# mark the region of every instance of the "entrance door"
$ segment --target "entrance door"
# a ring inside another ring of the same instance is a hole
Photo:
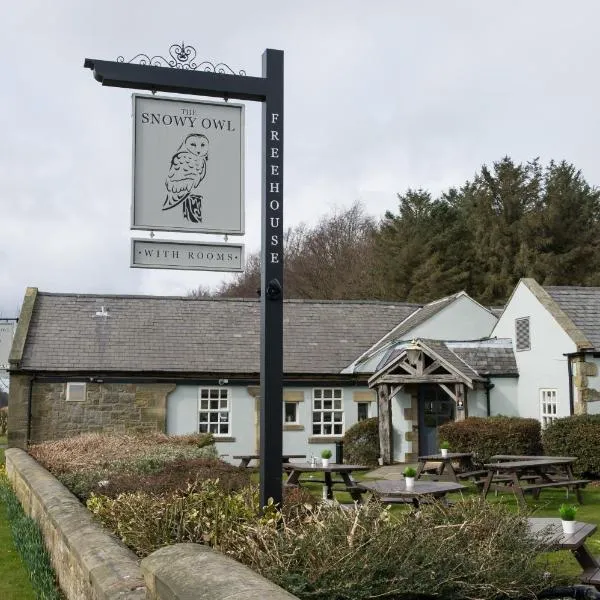
[[[426,455],[435,454],[439,453],[438,427],[443,424],[454,420],[455,403],[438,385],[432,384],[419,385],[419,455]]]

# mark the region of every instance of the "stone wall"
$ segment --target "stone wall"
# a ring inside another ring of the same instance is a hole
[[[57,480],[22,450],[14,448],[6,450],[6,465],[9,478],[26,514],[33,518],[39,525],[61,588],[68,600],[143,600],[146,596],[146,589],[140,572],[138,558],[118,540],[106,532],[100,524],[95,521],[87,509]]]
[[[13,448],[6,451],[6,465],[9,478],[26,514],[33,518],[39,525],[61,588],[68,600],[191,600],[201,598],[208,600],[244,600],[258,598],[262,600],[296,600],[294,596],[243,565],[207,547],[194,544],[178,544],[160,549],[143,560],[140,568],[139,559],[118,540],[95,521],[87,509],[54,477],[21,449]]]
[[[166,402],[168,394],[176,388],[175,384],[140,383],[136,384],[87,382],[84,401],[66,401],[67,384],[33,381],[29,375],[11,375],[9,403],[8,447],[25,447],[27,440],[27,410],[30,381],[32,386],[31,398],[32,402],[31,442],[64,438],[86,432],[166,431]]]

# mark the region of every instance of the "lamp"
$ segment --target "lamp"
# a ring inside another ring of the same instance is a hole
[[[405,348],[408,362],[415,367],[419,359],[421,353],[421,349],[416,340],[412,340],[409,345]]]

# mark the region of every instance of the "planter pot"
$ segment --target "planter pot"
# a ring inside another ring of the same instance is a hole
[[[575,530],[575,524],[576,522],[574,520],[570,521],[562,520],[563,533],[568,534],[573,534]]]
[[[448,449],[444,448],[445,449],[441,449],[441,453],[442,457],[447,457],[448,453]]]
[[[414,488],[415,482],[415,478],[413,477],[405,477],[405,484],[406,490],[413,490]]]
[[[322,465],[324,468],[328,468],[329,466],[330,459],[326,458],[322,458]]]
[[[383,464],[383,458],[379,457],[377,458],[379,466],[383,466],[384,462]]]

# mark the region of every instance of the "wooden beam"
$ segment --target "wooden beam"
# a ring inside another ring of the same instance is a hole
[[[453,391],[446,385],[442,383],[437,384],[456,402],[457,401],[457,397]]]
[[[398,392],[402,390],[404,386],[403,385],[399,385],[397,386],[392,386],[390,390],[390,398],[394,397]]]
[[[436,360],[426,368],[424,369],[423,374],[428,374],[440,367],[442,367],[438,360]]]
[[[376,384],[396,384],[419,383],[456,383],[457,379],[456,375],[430,375],[416,376],[408,375],[388,374],[390,375],[385,375],[379,378]]]
[[[380,454],[384,465],[392,464],[393,456],[393,447],[392,424],[391,405],[389,391],[389,386],[384,384],[377,387],[378,406],[379,412],[379,424]]]

